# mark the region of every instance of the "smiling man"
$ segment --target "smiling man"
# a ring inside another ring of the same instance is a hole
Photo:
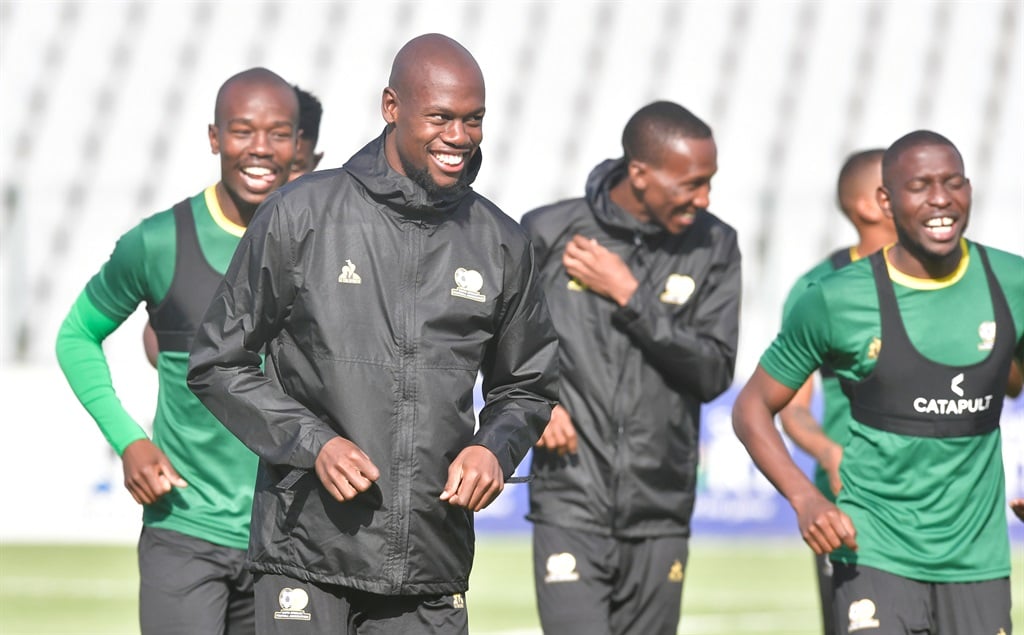
[[[696,485],[700,407],[731,386],[736,355],[742,263],[735,230],[709,211],[711,180],[717,169],[717,150],[710,127],[685,108],[672,102],[654,102],[634,113],[622,132],[623,157],[600,162],[591,172],[584,196],[528,212],[522,221],[536,248],[539,274],[559,337],[562,397],[534,453],[530,494],[534,541],[534,570],[539,611],[544,631],[553,635],[676,634]]]
[[[964,240],[971,208],[971,190],[958,149],[945,137],[923,129],[900,138],[884,152],[878,204],[895,223],[897,243],[811,283],[787,314],[781,330],[735,402],[733,417],[735,431],[761,470],[792,504],[805,542],[818,554],[829,553],[834,566],[833,602],[836,633],[862,632],[882,635],[1010,633],[1010,565],[999,419],[1012,362],[1024,358],[1024,258]],[[843,486],[834,505],[795,467],[772,420],[815,369],[825,363],[834,370],[850,403],[849,436],[838,471]]]
[[[465,596],[474,550],[473,513],[490,504],[542,431],[556,395],[556,340],[534,272],[532,246],[516,223],[469,187],[479,170],[485,97],[482,72],[468,50],[446,36],[431,34],[413,39],[398,52],[380,104],[386,130],[338,169],[310,173],[266,200],[246,234],[197,335],[191,358],[190,387],[219,419],[260,457],[249,561],[256,574],[257,632],[281,634],[463,634],[469,632]],[[473,388],[480,372],[485,402],[477,427],[473,409]],[[267,350],[267,375],[260,371],[260,352]]]
[[[138,224],[119,239],[111,256],[76,301],[57,335],[57,357],[72,388],[122,460],[126,487],[143,507],[143,532],[139,540],[140,621],[143,635],[186,633],[252,633],[254,628],[252,575],[244,567],[257,457],[221,426],[187,388],[185,377],[192,337],[240,239],[260,202],[287,180],[296,150],[299,106],[293,88],[270,70],[255,67],[229,78],[219,90],[208,135],[212,152],[220,157],[221,179],[217,184]],[[152,439],[121,405],[112,385],[102,342],[130,316],[141,302],[145,302],[157,337],[159,395]]]

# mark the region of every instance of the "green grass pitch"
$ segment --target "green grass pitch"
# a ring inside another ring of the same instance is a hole
[[[818,633],[818,611],[810,551],[799,541],[774,539],[759,541],[696,537],[691,543],[691,554],[684,587],[683,616],[678,633],[682,635],[748,634],[753,635],[814,635]],[[7,635],[137,635],[137,577],[134,546],[0,545],[0,633]],[[540,635],[534,604],[529,537],[482,536],[478,541],[477,556],[467,600],[472,635]],[[1024,544],[1013,544],[1014,625],[1024,629]]]

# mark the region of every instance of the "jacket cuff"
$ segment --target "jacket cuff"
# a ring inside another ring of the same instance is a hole
[[[630,324],[638,320],[641,316],[642,312],[648,301],[648,292],[643,286],[639,286],[630,298],[626,305],[615,310],[612,314],[612,322],[615,326],[625,330],[629,330]]]

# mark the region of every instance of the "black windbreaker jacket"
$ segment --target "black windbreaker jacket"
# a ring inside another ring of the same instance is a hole
[[[431,201],[424,190],[387,166],[382,136],[362,149],[342,168],[312,173],[273,193],[255,213],[196,336],[190,359],[189,386],[215,416],[260,457],[248,557],[251,569],[390,595],[465,592],[472,562],[474,537],[472,513],[439,500],[451,461],[470,443],[490,448],[507,478],[539,437],[557,397],[557,343],[535,274],[531,245],[517,224],[487,200],[472,191],[452,201]],[[337,435],[353,441],[380,469],[381,477],[369,491],[343,504],[328,496],[313,468],[321,447]],[[480,370],[485,403],[475,432],[473,389]],[[266,349],[266,373],[260,371],[260,352]],[[479,167],[479,153],[471,166],[473,177]]]
[[[537,448],[533,459],[529,519],[534,521],[624,538],[688,534],[695,495],[700,408],[731,386],[735,364],[741,294],[741,258],[734,229],[703,209],[686,232],[674,236],[654,224],[642,224],[609,200],[609,188],[626,174],[623,160],[607,160],[596,167],[588,179],[585,198],[564,201],[532,211],[521,222],[534,243],[540,278],[559,339],[560,401],[570,414],[578,434],[579,454],[561,457]],[[565,245],[576,234],[592,238],[621,257],[641,284],[624,308],[571,282],[561,261]]]

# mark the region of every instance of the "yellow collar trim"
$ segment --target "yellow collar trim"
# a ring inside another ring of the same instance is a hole
[[[919,290],[933,290],[948,287],[959,281],[964,275],[969,265],[969,250],[965,239],[961,237],[960,244],[962,255],[957,268],[947,276],[938,279],[922,278],[913,277],[902,272],[892,265],[889,259],[889,250],[895,245],[888,245],[883,250],[890,279],[900,285]]]
[[[231,221],[223,212],[218,200],[216,192],[216,185],[210,185],[204,192],[205,201],[210,212],[212,218],[217,225],[224,231],[240,238],[244,233],[246,228]]]
[[[862,258],[856,245],[852,245],[854,246],[850,246],[849,251],[851,262],[855,262]]]

